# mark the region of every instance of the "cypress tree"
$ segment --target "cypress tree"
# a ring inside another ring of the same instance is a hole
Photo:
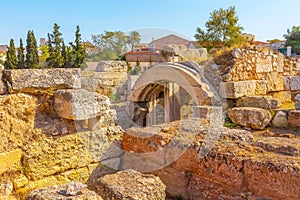
[[[65,45],[64,41],[62,41],[62,56],[64,60],[64,64],[63,66],[67,68],[73,67],[72,66],[72,60],[70,47],[66,46]]]
[[[81,42],[81,38],[80,29],[78,25],[77,24],[75,35],[75,42],[74,46],[73,44],[71,45],[73,49],[72,48],[73,60],[73,67],[79,68],[80,67],[84,65],[84,61],[85,61],[87,55],[86,54],[86,50],[82,43]]]
[[[27,38],[27,44],[26,48],[27,52],[26,57],[26,61],[25,61],[27,68],[39,68],[39,60],[38,51],[37,42],[33,31],[28,31]]]
[[[17,56],[16,55],[16,51],[14,43],[14,41],[12,38],[10,41],[10,44],[8,48],[6,62],[5,60],[4,67],[7,69],[16,69],[18,64]]]
[[[20,45],[18,51],[18,69],[23,69],[25,68],[25,64],[24,51],[23,42],[21,37],[20,39]]]
[[[48,34],[48,43],[49,53],[49,57],[47,60],[49,67],[53,67],[57,68],[59,67],[63,67],[64,63],[64,59],[62,55],[62,35],[59,30],[60,26],[56,23],[55,22],[52,34]],[[51,51],[51,53],[49,52]],[[51,50],[50,49],[51,47]]]

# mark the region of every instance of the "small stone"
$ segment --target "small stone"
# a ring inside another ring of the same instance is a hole
[[[242,54],[241,49],[237,48],[235,49],[233,49],[232,53],[231,53],[234,58],[240,58]]]
[[[68,129],[65,127],[64,126],[61,130],[61,132],[63,135],[68,133]]]
[[[79,182],[73,182],[69,183],[67,187],[66,194],[68,196],[74,196],[79,195],[83,193],[82,191],[86,188],[87,188],[87,185],[85,185]]]
[[[278,111],[275,116],[273,120],[272,119],[272,124],[274,127],[281,128],[287,128],[289,126],[288,121],[288,116],[286,112],[282,111]]]

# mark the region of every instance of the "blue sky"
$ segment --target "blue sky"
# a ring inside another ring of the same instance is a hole
[[[239,18],[239,24],[244,27],[244,32],[255,34],[257,40],[264,40],[277,38],[281,39],[286,30],[294,25],[300,25],[300,0],[289,0],[285,1],[279,0],[190,0],[149,0],[145,1],[139,0],[110,0],[108,1],[98,0],[13,0],[6,0],[1,2],[0,44],[8,44],[10,37],[18,41],[21,36],[25,41],[28,30],[34,30],[37,39],[41,37],[46,37],[48,32],[51,32],[55,22],[61,26],[61,31],[65,40],[68,42],[73,41],[76,25],[80,25],[82,36],[84,40],[91,40],[91,35],[103,33],[105,30],[114,31],[118,30],[128,32],[132,30],[148,28],[156,28],[177,32],[192,40],[197,26],[203,28],[212,11],[221,8],[227,8],[233,5],[236,7],[237,14]],[[145,41],[152,37],[156,38],[158,35],[150,36],[154,29],[145,29],[151,31],[143,33]]]

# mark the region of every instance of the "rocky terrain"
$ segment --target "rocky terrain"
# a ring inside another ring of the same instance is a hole
[[[124,64],[112,62],[98,66],[99,73],[82,73],[77,69],[11,70],[0,70],[0,199],[78,199],[132,199],[136,200],[147,199],[245,199],[249,200],[268,199],[300,199],[300,135],[298,131],[300,126],[300,98],[297,92],[298,73],[287,71],[293,68],[295,63],[289,63],[280,55],[267,53],[258,65],[256,61],[263,58],[264,54],[254,51],[236,50],[230,54],[234,62],[222,62],[220,66],[214,66],[210,71],[220,69],[221,76],[220,90],[224,92],[223,106],[227,108],[226,126],[231,128],[212,126],[214,118],[191,118],[143,128],[134,127],[124,130],[116,124],[116,117],[124,114],[126,105],[124,101],[128,94],[126,68]],[[250,70],[244,69],[243,73],[235,73],[244,63],[257,67]],[[268,78],[274,71],[282,77],[275,80]],[[257,54],[252,64],[245,60]],[[208,112],[215,112],[211,107],[203,107]],[[246,78],[253,73],[257,73],[256,77]],[[278,67],[278,63],[284,64],[282,70]],[[123,119],[122,124],[128,125]],[[285,81],[273,82],[280,79]]]

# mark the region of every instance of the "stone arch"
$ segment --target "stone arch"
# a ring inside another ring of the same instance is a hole
[[[209,89],[209,85],[202,80],[201,73],[201,67],[194,63],[190,64],[174,63],[162,63],[157,65],[150,68],[141,75],[137,80],[132,88],[131,93],[129,97],[129,101],[135,103],[135,109],[131,109],[131,112],[129,112],[133,119],[138,119],[138,124],[142,126],[156,124],[154,123],[149,123],[149,113],[152,107],[148,105],[149,102],[160,98],[159,95],[164,89],[164,94],[163,92],[165,103],[166,117],[166,122],[175,120],[179,119],[178,112],[180,112],[180,107],[172,113],[171,107],[173,108],[180,105],[175,98],[170,95],[174,89],[174,85],[178,86],[186,91],[187,94],[190,95],[194,105],[198,106],[203,105],[210,105],[212,101],[214,95]],[[142,115],[136,116],[134,112],[143,113]],[[137,111],[137,110],[142,108],[143,112]],[[172,102],[169,100],[172,99]],[[133,121],[137,122],[136,120]]]

